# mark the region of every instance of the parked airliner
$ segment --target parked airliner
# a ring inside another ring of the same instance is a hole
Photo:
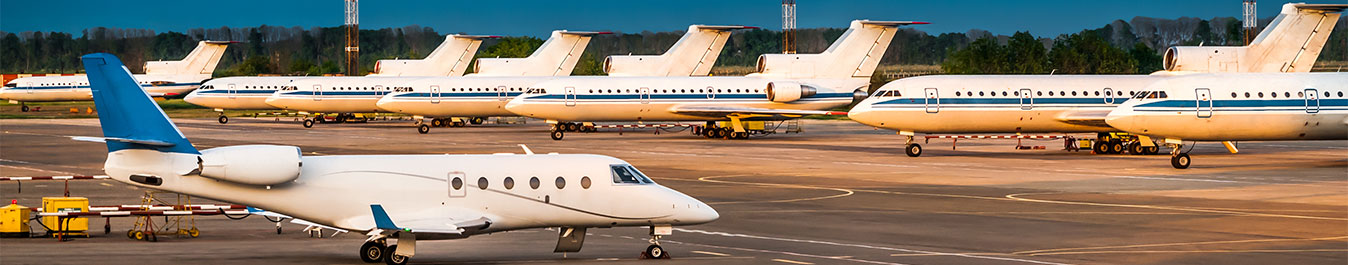
[[[813,114],[830,114],[829,109],[845,105],[863,97],[871,75],[900,25],[925,24],[921,22],[860,20],[851,22],[848,30],[826,50],[818,54],[766,54],[759,57],[757,73],[742,77],[571,77],[537,84],[507,104],[505,109],[522,116],[545,119],[554,124],[551,136],[554,140],[562,140],[564,131],[583,130],[579,122],[616,121],[708,121],[730,121],[731,127],[708,129],[705,135],[738,139],[748,138],[750,133],[742,127],[741,121],[791,119]]]
[[[146,90],[152,95],[157,97],[182,95],[189,92],[201,85],[202,81],[209,79],[221,58],[230,41],[200,41],[197,47],[182,60],[176,61],[149,61],[144,66],[145,74],[137,75],[141,85],[147,85]],[[0,90],[0,99],[19,102],[83,101],[92,99],[88,81],[85,76],[50,76],[18,78],[7,83]],[[27,112],[29,107],[22,105],[21,110]]]
[[[1172,166],[1181,169],[1189,167],[1191,161],[1187,150],[1183,150],[1184,141],[1224,141],[1232,153],[1237,151],[1230,141],[1323,140],[1348,140],[1348,78],[1348,73],[1223,73],[1190,75],[1172,78],[1155,83],[1108,114],[1106,121],[1112,127],[1133,133],[1160,138],[1172,146]]]
[[[1142,138],[1125,142],[1109,135],[1119,131],[1105,123],[1104,117],[1117,106],[1154,82],[1180,75],[1205,72],[1307,72],[1316,60],[1340,14],[1348,5],[1342,4],[1287,4],[1280,15],[1247,47],[1172,47],[1165,55],[1165,70],[1148,75],[961,75],[925,76],[895,80],[881,87],[869,98],[856,105],[848,114],[852,120],[875,127],[896,130],[907,139],[905,153],[915,157],[921,155],[923,147],[912,139],[918,133],[1100,133],[1093,146],[1098,153],[1121,153],[1126,150],[1134,154],[1156,153],[1159,148],[1150,139]]]
[[[428,133],[431,127],[448,126],[462,126],[466,123],[479,124],[487,117],[516,116],[504,108],[508,100],[523,93],[526,87],[545,81],[568,77],[537,76],[533,77],[509,76],[505,77],[474,75],[462,77],[429,78],[407,83],[413,92],[396,92],[385,96],[376,103],[381,110],[414,115],[419,121],[425,117],[432,117],[430,124],[420,123],[417,129],[421,133]],[[733,30],[754,27],[736,26],[691,25],[683,37],[662,55],[617,55],[606,58],[604,68],[610,76],[707,76]],[[470,117],[465,120],[460,117]]]
[[[93,54],[82,57],[100,114],[99,118],[109,155],[103,169],[114,179],[131,185],[258,207],[318,224],[351,231],[366,231],[369,237],[357,252],[364,261],[404,265],[416,252],[417,240],[455,239],[510,230],[550,227],[560,227],[556,252],[579,252],[588,228],[651,226],[652,245],[646,248],[645,254],[659,259],[667,255],[657,240],[672,233],[672,227],[707,223],[719,219],[719,214],[705,203],[656,183],[625,161],[608,156],[579,154],[524,154],[464,155],[366,155],[304,156],[297,146],[243,145],[197,150],[167,117],[114,55]]]
[[[220,123],[228,123],[228,117],[224,115],[223,110],[258,110],[279,109],[266,103],[265,100],[277,91],[288,90],[295,90],[290,83],[296,80],[314,77],[296,76],[240,76],[213,79],[206,82],[197,90],[187,95],[184,99],[190,103],[214,109],[221,114],[218,119]],[[462,35],[448,35],[441,44],[423,59],[389,59],[376,61],[375,70],[367,76],[462,76],[484,38],[495,38],[496,36]]]
[[[338,123],[356,119],[354,113],[368,113],[383,112],[375,105],[382,97],[391,93],[412,91],[407,83],[428,77],[408,77],[370,76],[368,77],[330,77],[301,79],[291,83],[289,87],[294,89],[277,91],[264,101],[268,104],[281,109],[315,113],[330,113],[335,114]],[[608,32],[595,32],[558,30],[527,58],[486,58],[478,59],[473,76],[507,76],[511,77],[532,76],[565,76],[571,73],[592,36]],[[326,121],[321,114],[313,118],[303,120],[304,127],[311,127],[318,122]],[[476,88],[483,90],[499,89],[500,87]]]

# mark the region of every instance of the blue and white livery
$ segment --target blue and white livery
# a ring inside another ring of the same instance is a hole
[[[158,97],[183,95],[199,87],[203,81],[210,79],[228,44],[235,43],[227,41],[200,41],[197,47],[182,60],[176,61],[147,61],[144,68],[145,74],[135,75],[138,81],[150,95]],[[16,102],[86,101],[92,99],[89,81],[86,76],[77,75],[75,76],[51,76],[18,78],[7,83],[0,91],[0,99]],[[27,106],[23,106],[23,110],[27,112]]]

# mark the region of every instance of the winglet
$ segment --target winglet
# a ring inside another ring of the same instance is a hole
[[[376,224],[376,228],[388,230],[401,230],[393,222],[384,209],[381,204],[372,204],[370,205]]]

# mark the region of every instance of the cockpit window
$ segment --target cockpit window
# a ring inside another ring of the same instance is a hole
[[[18,83],[7,83],[9,84],[5,84],[4,87],[17,87]]]
[[[633,184],[653,184],[654,182],[642,173],[630,165],[620,164],[615,165],[611,165],[614,183]]]
[[[1138,99],[1148,99],[1169,98],[1165,91],[1145,91],[1136,94],[1133,98]]]

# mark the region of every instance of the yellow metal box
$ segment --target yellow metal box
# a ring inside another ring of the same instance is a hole
[[[0,236],[7,237],[28,237],[30,234],[30,228],[27,222],[31,215],[31,211],[29,207],[18,205],[15,200],[11,205],[0,207]]]
[[[85,212],[89,210],[89,203],[87,198],[81,197],[43,197],[41,211],[45,213],[66,212]],[[61,231],[49,231],[49,233],[56,232],[64,232],[68,234],[83,234],[88,228],[88,218],[67,218],[69,219],[62,227]],[[41,218],[42,223],[48,228],[54,230],[58,229],[58,222],[59,218],[55,216],[47,216]]]

